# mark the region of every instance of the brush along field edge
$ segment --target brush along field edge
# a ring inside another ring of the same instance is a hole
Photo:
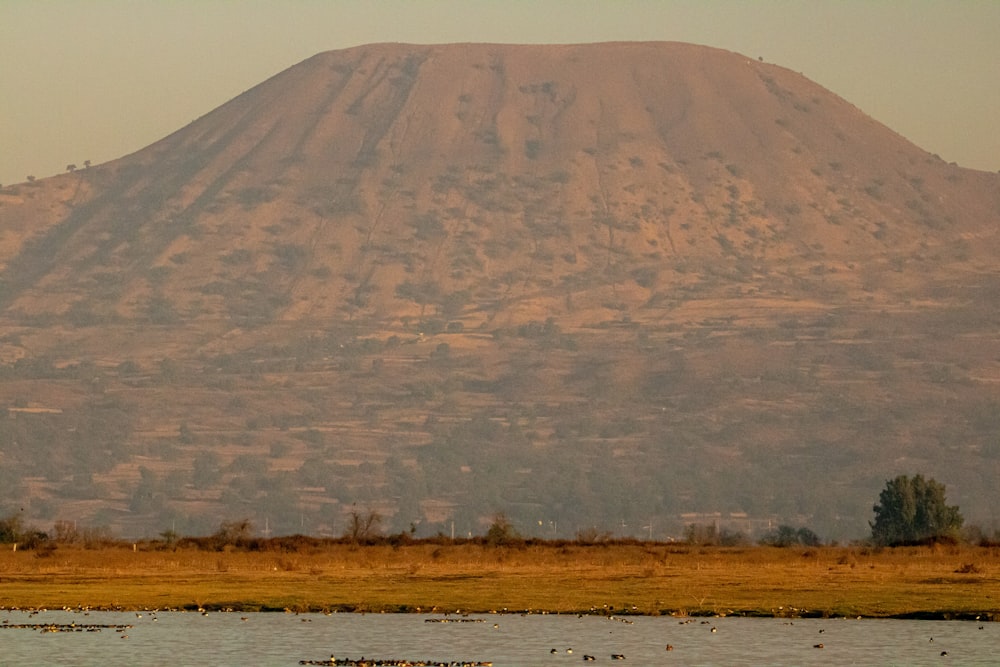
[[[337,545],[303,552],[266,552],[60,548],[52,552],[0,551],[0,607],[85,607],[111,609],[205,609],[318,611],[615,613],[652,614],[975,618],[1000,620],[1000,548],[947,546],[882,549],[825,547],[808,549],[748,548],[705,548],[658,544],[595,546],[532,546],[521,548],[421,544],[398,547]]]

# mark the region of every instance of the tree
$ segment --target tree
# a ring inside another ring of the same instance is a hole
[[[48,540],[48,534],[25,525],[20,514],[10,514],[0,520],[0,543],[11,543],[27,549],[33,549],[39,547]]]
[[[806,527],[796,528],[786,525],[780,525],[776,530],[769,533],[761,539],[761,543],[766,545],[779,547],[808,546],[812,547],[820,546],[821,541],[814,531]]]
[[[210,488],[219,482],[222,475],[219,469],[219,461],[216,455],[212,452],[203,450],[196,454],[192,465],[192,484],[196,489],[203,490]]]
[[[964,521],[957,506],[947,506],[945,499],[945,486],[932,479],[925,479],[919,474],[912,478],[902,475],[887,482],[885,489],[880,493],[879,503],[873,506],[875,521],[870,523],[873,543],[882,546],[891,546],[917,543],[940,538],[955,538]]]
[[[158,503],[154,502],[158,492],[158,481],[155,472],[144,466],[139,466],[140,480],[132,496],[129,506],[130,511],[138,513],[150,512],[157,507]]]
[[[352,508],[349,517],[348,525],[344,533],[343,537],[356,544],[363,543],[368,543],[374,541],[379,534],[382,517],[378,512],[370,511],[365,514],[361,514],[356,508]]]
[[[423,320],[427,305],[437,300],[441,294],[441,289],[439,285],[432,280],[425,280],[417,283],[413,283],[407,280],[396,286],[395,294],[399,298],[414,301],[420,306],[420,319]]]
[[[229,522],[222,522],[218,530],[211,537],[214,543],[216,550],[221,551],[227,546],[232,546],[238,548],[245,548],[249,543],[252,538],[253,526],[251,522],[247,519],[243,519]]]
[[[491,546],[512,546],[521,544],[523,541],[520,535],[506,515],[502,513],[497,513],[493,518],[486,535],[485,542]]]
[[[0,543],[15,543],[21,540],[25,532],[23,520],[20,514],[14,513],[0,519]]]

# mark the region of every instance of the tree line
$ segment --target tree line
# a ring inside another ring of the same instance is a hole
[[[442,534],[429,538],[415,538],[415,527],[393,534],[386,534],[381,531],[382,516],[376,512],[362,512],[356,509],[351,511],[346,529],[339,538],[322,538],[299,535],[269,538],[257,536],[252,522],[246,519],[221,523],[219,529],[209,536],[183,537],[171,530],[165,531],[151,543],[161,548],[194,548],[204,550],[291,551],[328,544],[374,545],[379,544],[397,545],[415,543],[477,543],[489,546],[517,547],[545,543],[571,543],[583,545],[655,542],[633,538],[617,538],[593,529],[579,531],[574,540],[523,537],[504,513],[495,514],[484,535],[464,538],[447,537]],[[958,543],[964,522],[959,507],[947,505],[945,485],[918,474],[913,477],[901,475],[887,482],[873,508],[874,520],[870,522],[871,535],[867,542],[878,547],[907,546],[943,542]],[[51,534],[26,525],[21,516],[15,513],[0,519],[0,543],[17,545],[24,549],[52,550],[59,544],[80,544],[86,547],[109,546],[126,542],[112,538],[108,532],[100,529],[79,529],[71,522],[57,521]],[[821,538],[809,528],[780,525],[759,540],[760,545],[778,547],[817,547],[823,544]],[[694,545],[736,546],[749,543],[744,535],[717,529],[714,525],[689,524],[685,529],[683,543]]]

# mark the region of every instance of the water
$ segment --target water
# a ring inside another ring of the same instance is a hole
[[[609,618],[544,615],[476,615],[473,622],[435,622],[442,617],[407,614],[315,614],[142,612],[141,617],[132,612],[42,612],[2,611],[0,617],[7,625],[30,624],[34,629],[0,629],[0,663],[7,665],[100,665],[104,667],[143,665],[298,665],[301,660],[328,660],[331,655],[346,658],[452,661],[492,661],[494,667],[542,667],[580,664],[585,654],[595,656],[594,664],[662,665],[995,665],[1000,651],[1000,623],[929,621],[814,619],[801,620],[729,618],[699,619],[652,617]],[[131,625],[123,630],[103,626],[100,632],[43,632],[37,625],[70,623],[108,626]],[[612,653],[625,655],[625,663],[612,660]]]

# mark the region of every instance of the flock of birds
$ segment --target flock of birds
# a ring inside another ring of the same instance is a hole
[[[47,623],[10,623],[8,619],[4,619],[0,625],[0,629],[11,629],[32,630],[44,633],[83,632],[101,632],[106,629],[121,633],[125,633],[129,629],[133,627],[131,624],[83,624],[71,623],[67,624]]]
[[[9,618],[5,618],[0,623],[0,629],[30,630],[39,632],[43,634],[60,633],[97,633],[106,630],[116,631],[121,639],[128,639],[128,630],[134,628],[131,624],[76,623],[78,622],[62,623],[11,623]],[[63,607],[62,611],[81,613],[89,617],[89,608],[81,607],[75,608]],[[27,609],[28,617],[32,618],[47,610],[43,609]],[[9,609],[0,607],[4,611],[23,611],[15,607]],[[141,613],[136,613],[136,618],[142,618]],[[153,620],[157,620],[154,615]]]
[[[355,667],[492,667],[492,661],[452,661],[412,660],[389,658],[385,659],[357,658],[341,658],[331,655],[329,659],[304,659],[299,661],[300,665],[318,666],[323,665]],[[440,618],[426,618],[424,623],[483,623],[485,619],[465,616],[457,617],[446,615]],[[623,616],[607,615],[608,620],[630,625],[635,622]],[[561,654],[574,655],[574,648],[561,649],[552,648],[548,651],[552,655]],[[581,659],[586,662],[593,662],[598,660],[597,656],[584,652]],[[626,656],[621,653],[611,653],[610,659],[616,661],[626,660]],[[675,650],[673,644],[665,644],[665,651]],[[694,623],[694,619],[687,619],[680,624]],[[493,623],[493,629],[500,630],[499,623]],[[713,625],[709,630],[715,634],[718,629]],[[710,625],[710,621],[700,621],[704,625]]]
[[[367,659],[363,657],[358,659],[344,658],[338,658],[332,656],[327,660],[300,660],[299,665],[329,665],[353,667],[492,667],[492,662],[488,661],[454,661],[446,662],[423,660],[379,659]]]
[[[338,658],[332,655],[327,659],[312,660],[304,659],[299,661],[299,665],[317,665],[359,667],[492,667],[492,661],[454,661],[412,660],[391,658],[375,659],[362,657],[358,658]],[[12,623],[6,618],[0,621],[0,629],[29,630],[44,633],[100,632],[106,630],[116,631],[123,640],[128,638],[127,630],[134,628],[133,624],[65,623]],[[427,618],[424,623],[483,623],[485,619],[465,616],[455,617],[447,615],[440,618]],[[682,625],[697,623],[709,626],[708,631],[715,634],[719,630],[711,621],[689,618],[678,622]],[[0,607],[3,611],[27,611],[30,619],[46,609],[21,609]],[[551,648],[550,654],[564,653],[571,656],[574,652],[572,648],[561,649]],[[631,624],[632,620],[624,617],[609,615],[608,620]],[[89,616],[89,609],[82,607],[73,609],[64,606],[63,611],[81,612]],[[584,653],[581,659],[586,662],[598,661],[595,655]],[[626,660],[626,655],[619,653],[612,653],[609,657],[613,660]],[[812,648],[819,649],[826,648],[823,643],[815,643]],[[666,651],[674,651],[674,646],[668,643],[664,646]],[[208,615],[208,611],[200,607],[196,610],[202,615]],[[155,610],[150,613],[152,622],[157,620]],[[135,612],[136,619],[143,619],[143,613]],[[499,623],[494,623],[492,628],[500,630]],[[248,616],[241,616],[240,621],[248,621]],[[940,656],[948,656],[948,651],[941,651]],[[820,629],[819,634],[825,633],[825,629]],[[794,625],[790,620],[786,625]],[[983,630],[984,626],[980,625],[978,629]],[[932,636],[929,641],[934,641]]]
[[[625,658],[624,654],[614,653],[610,655],[612,660],[624,660]],[[583,654],[583,661],[595,661],[597,660],[596,656],[589,654]],[[572,654],[574,649],[569,648],[565,650],[567,654]],[[560,652],[554,648],[550,650],[551,655]],[[672,651],[672,646],[667,649]]]

